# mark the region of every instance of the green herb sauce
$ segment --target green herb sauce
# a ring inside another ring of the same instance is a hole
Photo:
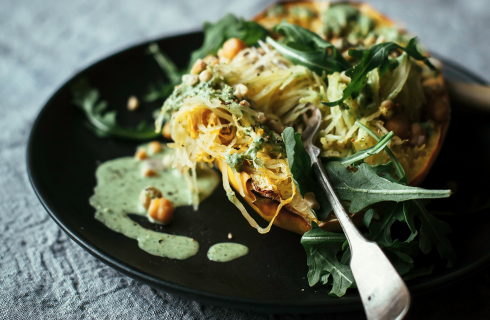
[[[97,211],[94,217],[112,230],[121,233],[130,238],[137,240],[140,248],[150,254],[179,260],[186,259],[196,254],[200,248],[198,242],[188,237],[168,234],[145,229],[129,218],[127,214],[137,214],[147,216],[146,211],[139,202],[139,194],[146,186],[153,186],[162,191],[164,197],[170,200],[174,207],[190,205],[191,193],[188,189],[184,177],[175,169],[154,168],[158,173],[158,177],[142,177],[141,170],[143,166],[150,165],[157,166],[161,164],[162,156],[170,154],[173,150],[165,148],[163,153],[151,156],[146,161],[139,161],[132,157],[125,157],[108,161],[100,165],[96,171],[97,185],[94,190],[94,194],[90,199],[90,203]],[[211,194],[220,182],[219,174],[209,168],[198,170],[198,186],[201,191],[199,195],[201,201]]]
[[[211,261],[222,262],[227,262],[238,258],[248,254],[248,247],[244,245],[236,243],[230,243],[219,243],[214,245],[210,247],[208,251],[207,256]]]

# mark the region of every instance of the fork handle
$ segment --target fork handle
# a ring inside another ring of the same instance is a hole
[[[345,210],[335,192],[330,182],[320,159],[312,159],[312,166],[328,199],[349,243],[351,250],[351,258],[350,265],[363,305],[368,320],[384,320],[403,319],[407,312],[410,304],[410,294],[405,284],[391,263],[376,242],[366,240],[356,227]]]
[[[313,161],[313,168],[317,177],[320,177],[319,181],[326,195],[328,200],[332,207],[333,211],[337,217],[349,243],[351,247],[360,241],[364,242],[367,241],[354,224],[345,209],[336,195],[334,188],[333,188],[322,164],[320,159],[317,158],[316,161]]]

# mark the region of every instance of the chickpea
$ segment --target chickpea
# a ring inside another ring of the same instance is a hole
[[[220,53],[224,58],[229,60],[231,61],[239,52],[247,47],[247,45],[241,40],[237,38],[233,38],[228,40],[223,44],[223,48]]]
[[[140,202],[147,211],[150,205],[151,201],[152,200],[158,198],[162,198],[163,196],[162,192],[158,189],[152,186],[149,186],[142,190],[139,197]]]
[[[388,120],[385,126],[388,131],[393,131],[395,135],[401,138],[402,139],[406,139],[410,137],[410,124],[408,120],[404,117],[400,115],[397,115]]]
[[[138,160],[143,160],[148,158],[148,155],[145,149],[138,149],[136,153],[135,154],[135,158]]]
[[[320,206],[318,202],[315,197],[315,195],[313,192],[309,192],[304,195],[304,199],[307,203],[310,208],[314,210],[316,210],[320,209]]]
[[[165,124],[163,128],[162,133],[162,134],[165,139],[172,140],[170,129],[170,123],[168,122],[166,123]]]
[[[170,200],[163,198],[157,198],[152,200],[151,201],[148,210],[149,216],[155,220],[160,222],[163,224],[168,224],[172,221],[174,210],[173,206]]]
[[[139,101],[136,96],[130,96],[127,103],[127,107],[129,111],[134,111],[138,109],[139,105]]]
[[[426,141],[426,131],[420,124],[416,123],[413,123],[411,127],[411,136],[409,142],[414,145],[419,147],[425,143]]]
[[[202,59],[198,59],[193,66],[190,72],[192,74],[198,74],[202,72],[206,67],[206,64]]]
[[[157,141],[153,141],[148,144],[148,149],[151,155],[152,154],[156,154],[162,152],[163,148],[161,143]]]
[[[432,118],[433,119],[438,122],[444,122],[448,121],[450,111],[449,104],[446,98],[441,96],[435,96],[431,101],[429,105],[429,112]]]

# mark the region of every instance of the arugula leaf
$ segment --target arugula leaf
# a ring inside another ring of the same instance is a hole
[[[231,14],[230,13],[214,24],[206,22],[203,27],[205,36],[203,46],[199,49],[193,52],[191,56],[189,70],[197,60],[212,54],[216,54],[218,51],[228,39],[234,38],[238,38],[245,42],[249,46],[258,42],[258,40],[264,40],[269,35],[269,31],[260,25],[252,21],[247,21],[242,18],[239,19]]]
[[[312,222],[311,230],[303,235],[301,242],[307,254],[307,263],[309,267],[308,277],[309,285],[313,286],[320,281],[324,284],[332,284],[332,288],[329,294],[339,297],[343,296],[348,288],[355,287],[354,277],[349,266],[341,263],[337,258],[337,254],[341,250],[342,244],[345,240],[345,236],[338,234],[325,231],[318,227],[316,223]],[[328,247],[325,243],[329,243]]]
[[[364,163],[360,164],[356,172],[351,173],[339,161],[331,161],[324,166],[329,178],[339,197],[343,201],[351,201],[349,212],[353,213],[358,212],[363,209],[372,204],[384,201],[395,201],[397,202],[415,199],[442,198],[450,196],[451,190],[428,190],[420,188],[407,186],[389,181],[389,180],[379,177],[368,164]]]
[[[238,38],[245,42],[248,46],[255,44],[259,39],[265,39],[269,32],[262,26],[252,21],[247,21],[243,19],[239,19],[232,15],[228,14],[215,24],[207,23],[203,24],[205,39],[202,47],[192,53],[189,65],[186,70],[179,70],[173,61],[165,54],[160,49],[156,43],[151,44],[148,48],[148,52],[153,56],[162,70],[169,78],[171,84],[161,84],[157,87],[153,85],[145,98],[148,101],[153,101],[162,98],[168,97],[172,92],[174,87],[182,82],[182,75],[188,73],[196,61],[211,54],[216,54],[226,41],[231,38]]]
[[[99,91],[96,89],[91,87],[90,84],[86,78],[81,78],[71,88],[73,99],[72,103],[81,109],[85,114],[89,123],[89,128],[95,132],[99,137],[116,137],[134,140],[144,140],[153,139],[161,135],[155,132],[155,129],[143,122],[139,124],[136,128],[131,128],[120,126],[116,121],[116,111],[106,111],[107,107],[107,101],[99,101]]]
[[[302,196],[311,191],[312,186],[317,185],[313,177],[313,172],[311,166],[311,159],[304,147],[302,142],[300,133],[296,133],[292,127],[287,127],[281,135],[285,145],[288,164],[295,184]]]
[[[182,76],[184,72],[178,69],[174,62],[164,53],[160,49],[156,43],[152,43],[148,48],[148,52],[153,55],[154,59],[155,59],[162,70],[168,77],[170,81],[173,86],[180,84],[182,80]]]
[[[346,75],[352,79],[348,86],[344,89],[342,98],[336,101],[328,102],[322,102],[325,106],[333,107],[338,105],[353,94],[359,94],[360,91],[369,72],[378,67],[380,77],[384,75],[389,69],[391,62],[389,55],[390,52],[397,49],[405,51],[408,55],[417,60],[422,61],[433,70],[437,70],[436,69],[427,58],[418,52],[416,45],[416,39],[415,37],[410,40],[405,48],[393,42],[381,43],[373,46],[367,50],[349,50],[349,55],[359,60],[360,60],[359,64],[347,70]]]
[[[392,161],[395,166],[395,170],[396,174],[400,180],[398,181],[401,183],[407,185],[408,181],[404,170],[402,166],[393,153],[386,145],[384,149],[385,150],[392,160]],[[380,139],[377,135],[364,125],[358,121],[354,123],[365,131],[377,141],[380,141]]]
[[[456,258],[456,254],[449,240],[446,236],[447,234],[451,233],[451,227],[445,222],[436,218],[425,209],[425,205],[429,202],[426,200],[415,200],[406,204],[408,212],[412,212],[420,219],[422,223],[420,231],[420,248],[423,253],[428,254],[435,245],[441,257],[447,259],[447,267],[453,267]]]
[[[377,154],[385,149],[395,134],[392,131],[387,134],[381,137],[377,143],[373,146],[359,151],[352,155],[341,158],[339,157],[334,157],[324,158],[328,161],[339,161],[342,165],[347,166],[354,164],[370,156]]]
[[[293,63],[298,65],[302,65],[322,76],[324,72],[328,74],[338,71],[342,71],[350,67],[349,65],[335,47],[330,43],[324,40],[317,34],[307,29],[283,21],[274,27],[274,31],[286,37],[279,43],[268,36],[266,41],[273,47]]]
[[[151,102],[155,101],[159,99],[165,99],[170,96],[174,89],[174,86],[168,83],[160,82],[156,83],[158,84],[153,84],[149,85],[148,91],[146,95],[144,96],[144,100],[147,102]]]

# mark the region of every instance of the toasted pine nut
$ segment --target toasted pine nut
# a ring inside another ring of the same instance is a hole
[[[182,77],[182,81],[186,84],[190,86],[192,86],[196,84],[199,80],[199,79],[198,75],[193,74],[189,74],[187,75],[183,75]]]
[[[389,100],[386,100],[382,102],[379,109],[382,115],[386,117],[388,119],[392,117],[393,113],[393,101]]]
[[[198,59],[193,66],[190,72],[192,74],[198,74],[202,72],[205,68],[206,67],[206,63],[201,59]]]
[[[242,84],[237,84],[235,87],[234,94],[238,99],[242,99],[247,95],[248,91],[248,87]]]
[[[128,100],[127,105],[128,110],[133,111],[137,110],[139,106],[139,101],[136,96],[130,96]]]
[[[199,79],[201,82],[205,82],[209,81],[212,77],[212,73],[210,72],[211,71],[206,70],[202,71],[199,75]]]
[[[239,104],[244,107],[250,107],[250,103],[246,100],[241,100]]]

